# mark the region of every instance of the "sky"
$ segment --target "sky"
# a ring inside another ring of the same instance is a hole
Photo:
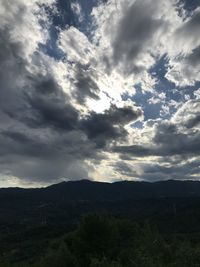
[[[33,187],[43,186],[64,181],[86,179],[109,182],[125,180],[152,181],[174,179],[183,180],[187,179],[200,180],[200,0],[46,0],[0,0],[0,187],[18,186]]]

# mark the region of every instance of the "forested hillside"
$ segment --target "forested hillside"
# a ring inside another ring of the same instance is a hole
[[[20,263],[1,263],[1,267],[79,267],[173,267],[187,267],[200,266],[200,240],[197,235],[177,234],[161,234],[156,227],[146,222],[141,224],[135,222],[130,220],[120,219],[108,216],[100,216],[96,214],[86,216],[76,228],[76,229],[66,234],[61,237],[50,240],[43,252],[30,259]]]

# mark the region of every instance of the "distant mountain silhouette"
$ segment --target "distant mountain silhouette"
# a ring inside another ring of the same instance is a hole
[[[8,200],[10,202],[15,201],[26,200],[33,200],[33,202],[48,201],[57,201],[61,199],[67,201],[111,201],[128,200],[132,199],[136,200],[140,199],[157,198],[169,198],[192,197],[200,197],[200,181],[181,181],[173,180],[154,182],[155,183],[144,182],[126,181],[111,183],[95,182],[87,180],[82,180],[78,181],[72,181],[55,184],[45,188],[28,189],[14,188],[8,188],[0,189],[0,202]]]

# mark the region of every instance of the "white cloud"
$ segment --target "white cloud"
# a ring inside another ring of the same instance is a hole
[[[68,59],[71,61],[79,62],[80,63],[87,64],[90,60],[93,55],[94,51],[94,49],[92,45],[84,34],[74,27],[69,27],[69,28],[65,30],[60,32],[59,46],[66,54]]]
[[[181,87],[190,85],[191,86],[195,84],[195,82],[200,80],[200,74],[199,70],[200,66],[200,26],[199,28],[200,20],[200,7],[193,12],[193,14],[184,21],[182,23],[176,30],[172,36],[171,40],[171,44],[168,49],[169,63],[170,67],[165,77],[176,84],[176,85]]]
[[[81,23],[83,21],[83,17],[81,5],[77,2],[72,2],[71,5],[72,10],[78,17],[78,19]]]
[[[200,99],[200,88],[194,92],[194,95],[196,99]]]
[[[189,129],[191,128],[193,132],[194,128],[195,130],[200,132],[199,126],[200,120],[200,100],[198,99],[196,100],[189,100],[180,107],[177,112],[176,112],[172,118],[172,122],[179,125],[181,128],[185,127]]]

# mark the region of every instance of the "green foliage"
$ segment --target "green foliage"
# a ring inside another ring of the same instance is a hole
[[[115,261],[111,261],[105,258],[99,259],[94,259],[96,258],[92,259],[91,260],[90,267],[122,267],[122,266],[119,262]]]
[[[89,215],[83,219],[76,231],[72,231],[56,241],[52,241],[43,256],[35,259],[34,262],[17,264],[1,264],[0,267],[88,267],[189,267],[195,267],[200,266],[200,242],[196,241],[192,242],[182,238],[167,238],[161,235],[157,229],[148,223],[140,225],[127,220],[118,219],[110,217],[95,215]]]
[[[77,266],[76,261],[76,259],[74,255],[72,255],[68,248],[64,245],[66,244],[61,243],[60,248],[59,246],[58,250],[54,250],[50,249],[45,256],[41,259],[39,263],[36,263],[32,266],[35,267],[67,267],[65,266],[75,267]]]

